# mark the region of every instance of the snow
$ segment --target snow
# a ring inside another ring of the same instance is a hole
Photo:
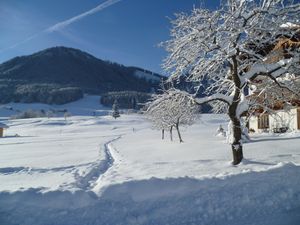
[[[281,25],[280,27],[283,28],[299,28],[299,25],[289,22],[286,23]]]
[[[246,99],[244,94],[242,92],[241,95],[241,100],[239,105],[238,106],[236,112],[236,116],[237,114],[239,119],[241,117],[243,113],[247,112],[249,108],[249,100]]]
[[[70,114],[79,116],[81,115],[85,116],[90,115],[94,115],[94,113],[98,116],[103,115],[107,115],[109,108],[99,105],[100,100],[100,96],[85,96],[85,97],[75,102],[68,103],[63,105],[50,105],[39,103],[34,103],[30,104],[24,103],[12,103],[0,105],[0,117],[9,117],[30,109],[33,110],[43,110],[47,112],[48,110],[61,111],[55,114],[59,116],[63,115],[63,110],[67,109]]]
[[[19,224],[26,225],[44,224],[42,225],[128,224],[230,224],[295,225],[300,223],[300,154],[299,150],[300,132],[295,132],[277,135],[267,133],[251,135],[251,142],[244,144],[244,160],[239,166],[232,166],[230,162],[232,154],[224,136],[214,136],[218,126],[227,127],[228,120],[225,115],[206,114],[194,125],[182,131],[184,143],[179,143],[175,136],[173,142],[169,141],[167,131],[165,140],[161,140],[159,131],[151,129],[151,125],[140,114],[122,115],[117,120],[108,115],[110,111],[99,104],[99,96],[87,96],[82,100],[61,106],[50,106],[38,104],[11,104],[0,106],[0,116],[9,127],[5,132],[5,137],[0,139],[0,224],[7,225]],[[6,120],[13,112],[4,108],[9,106],[21,110],[44,107],[66,109],[74,115],[66,119],[62,117]],[[91,116],[95,110],[99,116]]]
[[[245,72],[242,77],[243,80],[246,81],[258,74],[268,73],[272,73],[269,75],[275,78],[276,78],[288,72],[285,67],[291,66],[289,65],[296,62],[299,62],[299,58],[297,57],[289,59],[282,59],[275,63],[265,64],[254,64],[249,71]]]
[[[148,81],[159,82],[161,81],[161,78],[160,77],[153,74],[149,72],[138,70],[137,69],[134,73],[134,77],[135,76],[139,78],[142,78]]]

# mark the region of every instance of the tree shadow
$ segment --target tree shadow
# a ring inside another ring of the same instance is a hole
[[[254,139],[252,138],[250,142],[249,142],[246,144],[251,143],[262,142],[273,141],[277,141],[288,140],[292,140],[299,139],[300,141],[300,136],[298,137],[283,137],[285,138],[278,137],[268,138],[264,138]]]
[[[242,160],[242,164],[245,165],[254,165],[252,164],[258,165],[260,165],[273,166],[277,164],[265,162],[261,162],[247,159],[245,159],[245,158]]]
[[[27,136],[13,135],[6,135],[2,137],[1,138],[1,139],[16,138],[25,138],[38,137],[36,136]]]

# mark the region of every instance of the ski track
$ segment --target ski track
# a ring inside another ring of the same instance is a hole
[[[84,163],[86,164],[73,165],[61,167],[49,168],[40,168],[22,167],[8,167],[0,168],[0,174],[7,175],[9,175],[19,173],[28,173],[26,174],[41,173],[57,172],[70,171],[75,170],[75,168],[88,166],[94,163]]]
[[[21,174],[48,173],[61,172],[65,172],[74,174],[75,178],[75,182],[70,184],[66,184],[59,187],[64,188],[70,188],[74,187],[84,191],[90,191],[94,186],[97,179],[108,171],[108,169],[112,167],[115,161],[115,160],[111,152],[111,148],[110,144],[118,140],[123,136],[117,135],[115,136],[110,136],[114,138],[104,143],[100,149],[100,153],[98,154],[104,153],[104,159],[99,159],[94,162],[68,166],[51,168],[42,168],[20,167],[6,167],[0,168],[0,174],[4,175]],[[80,175],[79,171],[81,167],[86,167],[91,168],[86,174]]]
[[[94,186],[97,179],[108,171],[108,169],[112,167],[115,161],[115,160],[110,150],[110,144],[118,140],[123,136],[119,135],[118,136],[107,142],[102,146],[104,147],[103,151],[105,155],[104,159],[94,162],[92,168],[88,173],[83,176],[79,175],[78,171],[75,172],[75,186],[80,189],[85,190],[91,190]]]

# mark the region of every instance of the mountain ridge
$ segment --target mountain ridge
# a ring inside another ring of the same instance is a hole
[[[80,92],[90,94],[100,94],[113,91],[129,91],[152,92],[158,89],[160,81],[165,78],[156,73],[137,67],[132,66],[128,67],[120,64],[99,59],[88,53],[78,49],[60,46],[45,49],[27,56],[18,56],[0,64],[0,92],[1,97],[0,102],[4,103],[8,101],[24,102],[39,101],[37,102],[51,103],[51,99],[35,97],[35,100],[30,96],[33,91],[35,96],[41,94],[50,95],[55,90],[69,87],[68,92],[72,88],[72,93],[76,92],[78,97]],[[71,97],[68,101],[73,100]]]

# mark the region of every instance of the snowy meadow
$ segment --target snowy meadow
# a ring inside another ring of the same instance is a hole
[[[244,144],[244,161],[238,166],[231,165],[231,152],[225,137],[216,135],[216,131],[220,125],[226,126],[228,119],[224,114],[205,114],[192,126],[182,131],[184,143],[179,143],[175,136],[171,142],[166,134],[165,140],[161,140],[160,132],[152,129],[152,125],[141,114],[123,114],[116,120],[109,115],[110,109],[99,106],[98,96],[87,96],[83,100],[57,107],[67,109],[72,115],[66,119],[62,116],[47,118],[19,119],[9,119],[9,115],[14,113],[7,106],[17,110],[49,108],[54,106],[35,104],[10,104],[0,109],[4,119],[10,128],[5,131],[5,137],[0,139],[0,220],[2,225],[19,224],[62,224],[66,225],[99,224],[267,224],[300,224],[300,156],[299,147],[300,133],[296,132],[275,135],[267,133],[251,135],[251,141]]]

